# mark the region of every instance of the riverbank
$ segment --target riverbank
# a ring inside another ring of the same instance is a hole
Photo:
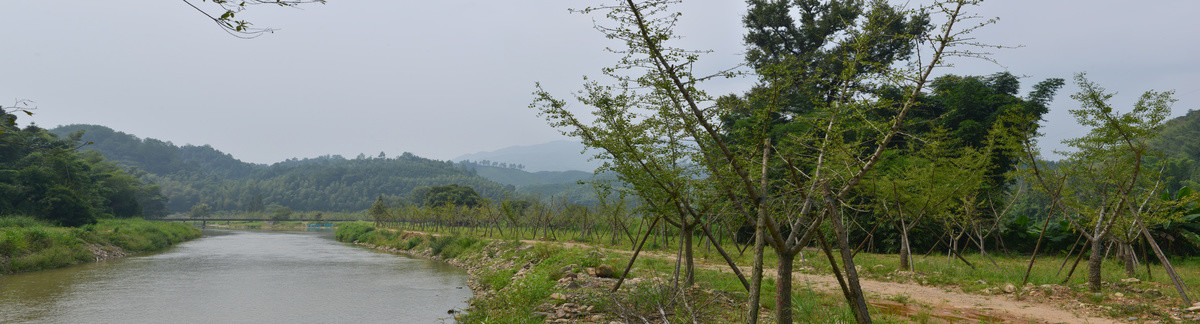
[[[350,223],[339,226],[335,236],[339,241],[354,243],[386,251],[442,260],[469,271],[469,286],[475,292],[466,311],[456,316],[456,320],[465,323],[531,323],[554,322],[586,323],[635,322],[744,322],[746,293],[735,275],[715,268],[701,268],[696,270],[696,285],[685,287],[672,285],[675,262],[666,258],[650,257],[640,258],[618,291],[611,291],[629,258],[627,253],[580,244],[545,243],[513,240],[492,240],[452,235],[437,235],[375,228],[363,223]],[[800,287],[792,296],[798,303],[797,321],[805,322],[853,322],[853,316],[837,296]],[[768,321],[773,304],[774,280],[764,278],[763,319]],[[890,314],[876,309],[877,321],[883,323],[907,322],[904,314]]]
[[[616,281],[607,276],[619,276],[632,253],[625,247],[573,241],[561,242],[463,237],[451,231],[442,233],[409,232],[357,223],[338,227],[338,239],[382,250],[444,260],[469,271],[475,296],[467,313],[458,317],[465,322],[600,322],[702,322],[731,321],[744,322],[746,293],[738,280],[720,260],[697,258],[696,286],[683,290],[673,287],[676,254],[668,250],[643,250],[623,287],[615,293],[608,292]],[[937,256],[915,256],[920,272],[894,270],[895,257],[862,253],[856,258],[875,322],[999,322],[1030,323],[1053,322],[1106,323],[1123,321],[1191,321],[1197,316],[1178,308],[1177,298],[1164,294],[1166,287],[1159,282],[1112,279],[1116,283],[1102,294],[1090,294],[1078,281],[1059,285],[1060,278],[1042,279],[1045,271],[1052,275],[1064,258],[1052,257],[1036,266],[1030,285],[1004,284],[1021,275],[1028,260],[1015,256],[994,256],[999,265],[975,269]],[[818,258],[798,259],[792,295],[797,322],[854,321],[831,274],[819,267]],[[773,258],[768,258],[760,315],[770,323],[774,296]],[[1182,272],[1186,282],[1194,277],[1190,265]],[[966,255],[967,259],[986,262],[983,256]],[[740,264],[746,264],[744,256],[734,255]],[[535,319],[520,319],[534,313]],[[749,267],[742,266],[741,271],[748,274]],[[1018,262],[1022,271],[1013,270]],[[1113,276],[1121,269],[1110,269]],[[998,274],[1006,269],[1013,274]]]
[[[77,264],[118,258],[133,254],[162,250],[175,244],[200,237],[200,230],[187,224],[149,221],[138,219],[104,219],[95,224],[75,228],[51,226],[33,219],[24,217],[2,217],[0,221],[0,274],[7,274],[59,268]]]

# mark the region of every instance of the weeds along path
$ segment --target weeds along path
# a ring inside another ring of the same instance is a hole
[[[860,282],[872,305],[888,312],[905,316],[918,316],[924,313],[937,320],[951,322],[1059,323],[1120,323],[1116,320],[1079,314],[1054,304],[1017,300],[1008,295],[986,296],[946,290],[945,288],[908,283],[887,282],[864,279]],[[806,287],[815,291],[833,294],[842,294],[835,278],[831,275],[821,275],[796,272],[793,276],[796,287]],[[631,255],[632,251],[608,248],[584,243],[531,240],[519,240],[528,244],[551,244],[569,248],[590,248],[617,254]],[[696,258],[696,267],[708,270],[732,272],[723,261]],[[655,251],[643,251],[639,256],[673,261],[675,254]],[[776,276],[774,269],[768,268],[764,270],[764,277]],[[446,234],[414,231],[407,232],[438,236]],[[748,266],[740,266],[741,270],[748,275],[752,269]]]
[[[1028,301],[1017,300],[1007,295],[986,296],[946,290],[942,287],[928,286],[911,283],[899,283],[861,279],[860,284],[872,305],[891,313],[906,316],[917,316],[923,312],[938,320],[950,322],[1056,323],[1120,323],[1117,320],[1090,316],[1063,309],[1058,305]],[[823,275],[795,272],[793,275],[795,287],[806,287],[815,291],[837,295],[842,293],[834,275]],[[732,272],[723,261],[697,258],[697,267],[724,272]],[[675,255],[661,252],[643,252],[643,255],[663,259],[674,259]],[[775,269],[767,268],[764,272],[764,277],[776,276]],[[747,266],[740,266],[742,272],[748,275],[753,268]],[[607,251],[630,254],[626,251],[600,248]],[[903,304],[894,300],[904,300]],[[551,242],[530,241],[544,243],[555,243]]]

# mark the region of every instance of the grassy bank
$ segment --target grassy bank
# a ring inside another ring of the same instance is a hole
[[[547,243],[530,244],[514,240],[491,240],[450,234],[434,235],[375,228],[365,223],[349,223],[339,226],[336,235],[338,241],[358,243],[389,251],[406,253],[444,260],[468,270],[475,295],[467,312],[458,316],[459,321],[467,323],[539,323],[558,320],[592,323],[625,322],[744,322],[746,293],[734,275],[717,270],[697,269],[696,285],[691,288],[672,285],[675,263],[670,259],[641,257],[620,290],[614,293],[610,290],[628,260],[628,254],[603,250],[588,246]],[[796,302],[796,319],[800,322],[853,322],[853,317],[839,297],[799,287],[791,296]],[[771,314],[773,303],[774,280],[764,279],[763,315]],[[907,322],[906,317],[891,314],[875,309],[877,323]]]
[[[1066,280],[1076,256],[1056,254],[1040,256],[1026,285],[1021,285],[1029,256],[1016,254],[981,255],[977,253],[963,255],[975,268],[955,259],[946,258],[945,251],[914,255],[914,271],[899,271],[897,255],[861,252],[854,257],[861,276],[867,280],[934,287],[961,294],[991,296],[1049,304],[1073,312],[1108,318],[1175,321],[1196,317],[1180,311],[1179,298],[1161,266],[1155,263],[1140,266],[1136,275],[1127,276],[1119,263],[1111,259],[1104,263],[1103,279],[1105,283],[1102,293],[1092,293],[1085,287],[1086,263],[1079,264],[1073,276]],[[486,230],[459,228],[432,229],[434,236],[418,235],[392,229],[376,229],[365,223],[339,227],[339,240],[360,242],[383,248],[455,260],[484,253],[518,260],[491,266],[471,273],[479,283],[496,282],[482,287],[512,286],[505,281],[526,282],[532,277],[513,278],[525,263],[533,265],[524,274],[536,274],[544,266],[549,271],[569,266],[598,264],[621,270],[628,260],[631,244],[589,241],[566,231],[544,247],[519,243],[511,231],[488,238]],[[722,315],[704,314],[715,320],[731,319],[741,321],[746,294],[733,275],[709,269],[725,269],[724,263],[711,247],[700,244],[696,249],[699,267],[697,274],[698,288],[727,298]],[[830,317],[854,321],[839,296],[801,286],[793,294],[798,318],[824,322]],[[933,308],[923,303],[912,303],[904,293],[875,297],[868,301],[877,308],[871,313],[886,322],[889,316],[917,321],[921,318],[952,316],[958,310]],[[647,243],[648,248],[633,269],[633,279],[670,279],[673,275],[676,242],[667,239],[658,244]],[[494,291],[489,288],[473,304],[471,318],[496,319],[491,315],[513,309],[511,305],[555,305],[556,300],[521,297],[519,292]],[[819,251],[809,250],[796,260],[795,267],[798,273],[828,276],[830,271],[827,261]],[[1188,288],[1200,287],[1200,265],[1196,259],[1174,259],[1173,263]],[[565,291],[552,283],[529,282],[517,290],[526,293],[548,290],[552,293]],[[722,244],[738,265],[750,265],[752,253],[740,254],[732,243]],[[771,312],[774,286],[769,278],[764,281],[763,310]],[[766,268],[773,269],[776,258],[768,248],[765,258]],[[580,259],[592,252],[613,254],[598,260]],[[546,259],[530,253],[539,249],[551,249]],[[629,298],[635,292],[620,292],[612,298]],[[984,312],[973,321],[987,321],[990,313]],[[618,313],[619,307],[609,307],[605,312]],[[672,320],[690,321],[686,315]],[[554,237],[542,237],[540,242],[551,241]]]
[[[81,263],[122,256],[127,254],[160,250],[177,243],[199,237],[201,231],[189,225],[176,223],[145,221],[138,219],[105,219],[96,224],[76,228],[52,226],[29,217],[15,216],[0,217],[0,273],[15,273],[57,268]]]

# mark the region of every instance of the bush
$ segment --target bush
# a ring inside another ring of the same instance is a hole
[[[5,216],[0,218],[0,228],[11,227],[38,227],[51,226],[51,224],[45,222],[29,216]]]
[[[336,230],[335,237],[338,241],[347,242],[358,242],[363,235],[370,232],[375,231],[374,227],[362,223],[354,222],[340,225]]]

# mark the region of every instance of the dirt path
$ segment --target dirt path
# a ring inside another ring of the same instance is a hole
[[[1113,319],[1089,316],[1064,309],[1057,305],[1037,302],[1016,300],[1008,295],[987,296],[951,291],[938,287],[907,283],[888,282],[865,279],[860,279],[860,284],[870,303],[890,313],[906,316],[915,316],[922,312],[928,313],[931,317],[950,322],[976,322],[1033,323],[1120,323]],[[821,275],[796,272],[792,275],[794,279],[793,287],[808,287],[815,291],[838,295],[842,293],[834,275]],[[722,260],[697,259],[697,267],[725,272],[732,272]],[[675,255],[656,252],[643,252],[643,255],[663,259],[674,259]],[[764,269],[764,277],[776,277],[774,269]],[[748,276],[752,269],[748,266],[739,266],[742,272]],[[631,252],[602,249],[608,251],[629,253]],[[907,300],[905,304],[893,300]]]
[[[1008,295],[987,296],[951,291],[942,288],[909,283],[886,282],[862,279],[860,283],[871,304],[888,312],[904,316],[916,316],[924,312],[938,320],[953,322],[967,321],[972,322],[1039,323],[1120,323],[1116,320],[1079,314],[1052,304],[1017,300]],[[835,278],[831,275],[806,274],[797,272],[793,275],[795,287],[808,287],[815,291],[839,295],[841,291]],[[528,244],[553,244],[573,248],[592,248],[608,252],[630,255],[631,251],[613,249],[572,242],[557,242],[533,240],[520,240]],[[732,272],[722,260],[697,259],[697,267],[712,270]],[[674,259],[676,255],[659,252],[644,251],[639,255],[662,259]],[[775,276],[774,269],[764,269],[764,276]],[[748,275],[752,269],[747,266],[740,266],[742,272]],[[434,233],[408,231],[422,234],[439,235]],[[902,304],[895,300],[906,300]]]

